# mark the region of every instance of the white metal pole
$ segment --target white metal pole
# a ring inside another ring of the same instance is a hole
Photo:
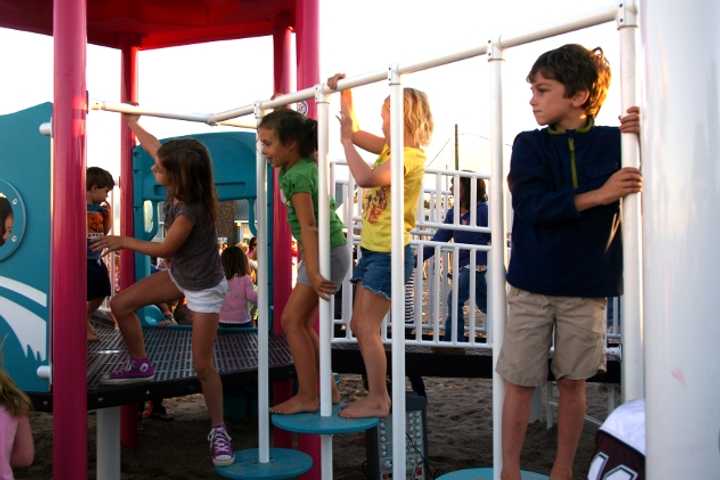
[[[329,104],[327,96],[323,92],[322,85],[317,85],[315,98],[317,107],[318,129],[318,255],[320,274],[326,279],[331,279],[330,250],[330,235],[329,194],[328,190],[329,168],[328,150],[329,140]],[[328,417],[332,416],[331,379],[331,335],[332,323],[330,302],[321,298],[319,302],[319,364],[321,416]],[[321,479],[328,480],[333,478],[332,465],[332,435],[321,435]]]
[[[708,0],[690,0],[681,4],[668,0],[646,0],[641,3],[641,27],[644,56],[644,104],[642,130],[643,155],[646,159],[644,171],[644,266],[646,323],[645,327],[647,478],[717,479],[720,471],[719,437],[720,433],[720,363],[718,355],[720,296],[716,291],[720,280],[718,240],[718,206],[720,199],[718,160],[720,156],[720,70],[720,3]]]
[[[97,410],[97,444],[96,448],[97,456],[97,478],[111,480],[120,480],[121,475],[120,413],[121,407],[113,407],[109,408],[102,408]]]
[[[644,397],[643,328],[642,249],[641,194],[633,194],[622,199],[622,229],[624,300],[622,304],[624,323],[622,347],[622,381],[624,402]],[[637,29],[637,16],[634,0],[626,0],[619,6],[617,24],[620,37],[621,77],[621,109],[624,114],[630,106],[636,105],[636,69],[635,36]],[[640,168],[639,139],[635,134],[621,134],[622,166]]]
[[[390,93],[391,130],[390,134],[391,162],[391,218],[392,239],[391,244],[392,251],[391,258],[391,286],[392,332],[392,425],[393,447],[393,478],[400,479],[406,478],[405,371],[404,302],[404,131],[404,94],[398,65],[391,65],[388,71]]]
[[[258,295],[258,395],[258,451],[260,464],[270,462],[269,453],[269,346],[269,302],[267,228],[267,165],[258,141],[256,148],[256,188],[257,250],[258,268],[257,273]],[[258,126],[264,114],[259,102],[255,104],[255,116]]]
[[[490,146],[491,168],[490,191],[492,199],[489,218],[492,242],[489,258],[490,298],[488,314],[492,323],[493,373],[493,459],[494,479],[499,480],[502,468],[502,437],[501,432],[502,406],[504,395],[504,385],[502,379],[495,370],[503,340],[506,317],[505,264],[505,240],[503,206],[503,153],[502,130],[502,84],[501,69],[503,57],[498,38],[497,42],[489,42],[488,56],[490,75]]]

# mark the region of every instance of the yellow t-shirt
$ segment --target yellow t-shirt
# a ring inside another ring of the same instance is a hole
[[[384,186],[363,189],[362,228],[360,246],[368,250],[379,252],[391,252],[391,186]],[[416,224],[416,214],[417,204],[422,185],[426,155],[422,149],[410,147],[404,148],[404,246],[411,241],[410,232]],[[373,166],[376,167],[388,161],[390,157],[390,149],[386,144]]]

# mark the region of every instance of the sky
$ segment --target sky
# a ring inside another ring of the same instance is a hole
[[[493,3],[475,0],[366,0],[359,2],[320,0],[321,79],[342,71],[350,77],[385,70],[390,63],[405,65],[486,44],[488,39],[540,29],[613,6],[615,2],[598,0],[541,2],[522,0],[507,0]],[[151,108],[181,112],[218,112],[268,98],[273,94],[272,37],[255,38],[139,52],[138,61],[140,104]],[[480,57],[404,77],[405,84],[428,92],[435,123],[433,142],[426,148],[431,169],[453,164],[452,132],[455,124],[459,125],[460,167],[488,173],[489,98],[487,57]],[[619,71],[618,36],[614,22],[505,51],[503,70],[503,143],[510,144],[519,131],[537,128],[528,105],[530,90],[525,78],[535,58],[543,52],[566,43],[580,43],[589,48],[601,45],[614,68],[613,84],[597,123],[616,125],[619,112]],[[0,78],[0,114],[10,113],[52,99],[52,37],[0,28],[0,45],[13,45],[19,48],[0,48],[4,73]],[[119,172],[119,116],[108,112],[90,112],[87,118],[87,164],[105,167],[116,177]],[[90,100],[119,101],[120,52],[113,49],[89,45],[87,52],[87,85]],[[356,89],[354,96],[360,124],[366,130],[380,133],[380,107],[388,92],[386,82]],[[141,123],[159,138],[223,129],[189,122],[146,118]],[[338,125],[331,124],[330,154],[334,159],[342,160]],[[338,110],[336,94],[331,109]]]

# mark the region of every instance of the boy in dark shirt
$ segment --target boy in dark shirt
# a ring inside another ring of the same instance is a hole
[[[594,126],[594,120],[606,96],[610,78],[610,68],[600,48],[590,51],[579,45],[566,45],[542,54],[536,61],[527,78],[532,90],[531,106],[537,123],[548,128],[520,133],[515,139],[508,181],[514,209],[511,258],[507,278],[511,286],[508,295],[508,319],[497,371],[505,379],[506,391],[502,409],[503,480],[520,480],[520,455],[527,427],[532,391],[548,379],[548,354],[555,334],[552,370],[559,389],[558,447],[551,475],[552,480],[571,480],[573,460],[582,430],[586,406],[585,380],[605,369],[605,298],[620,294],[622,263],[620,236],[619,198],[641,191],[641,173],[635,168],[621,168],[620,133],[639,133],[639,110],[633,106],[621,120],[621,128]]]
[[[98,167],[89,167],[86,172],[86,193],[88,242],[94,240],[107,234],[111,228],[111,214],[109,206],[106,202],[107,195],[111,191],[115,184],[111,174],[107,171]],[[111,290],[108,271],[99,253],[88,248],[87,258],[87,341],[97,341],[97,334],[91,323],[91,316],[99,308],[105,297],[110,296]]]

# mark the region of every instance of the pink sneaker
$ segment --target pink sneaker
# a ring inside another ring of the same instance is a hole
[[[154,380],[155,369],[147,358],[138,359],[132,358],[126,368],[117,370],[102,378],[101,383],[109,385],[120,385],[143,382]]]
[[[212,461],[215,466],[224,466],[233,464],[235,460],[235,456],[232,448],[231,439],[224,426],[218,426],[212,428],[208,436],[208,440],[210,443],[210,452]]]

